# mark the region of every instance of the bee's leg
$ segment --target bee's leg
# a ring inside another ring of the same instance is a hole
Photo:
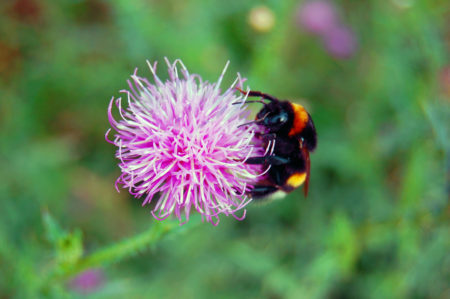
[[[268,156],[256,157],[251,157],[246,160],[245,163],[250,164],[263,164],[278,165],[282,165],[290,163],[290,159],[279,156],[273,155]]]
[[[276,139],[276,134],[274,133],[262,133],[256,132],[255,135],[255,137],[267,140],[268,141],[270,141]]]
[[[271,194],[279,190],[277,187],[268,185],[256,185],[249,193],[251,197],[257,199]]]

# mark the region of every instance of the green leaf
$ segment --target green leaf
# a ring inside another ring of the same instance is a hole
[[[83,254],[82,232],[77,229],[72,232],[69,232],[63,229],[48,211],[43,212],[43,218],[44,226],[46,233],[46,237],[50,243],[54,246],[55,250],[55,255],[57,264],[65,267],[72,264],[76,263],[80,259]]]

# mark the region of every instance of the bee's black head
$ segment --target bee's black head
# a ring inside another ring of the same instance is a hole
[[[257,115],[258,123],[263,126],[267,129],[269,133],[288,134],[293,122],[293,112],[288,102],[276,101],[272,101],[271,103],[265,104],[263,108],[259,111]]]

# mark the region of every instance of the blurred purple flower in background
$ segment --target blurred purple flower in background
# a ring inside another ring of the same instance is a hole
[[[353,32],[348,27],[342,26],[336,26],[325,34],[323,37],[323,40],[325,48],[333,57],[338,58],[346,58],[351,57],[356,50],[357,46],[356,38]]]
[[[243,208],[251,200],[244,194],[251,189],[261,170],[260,166],[249,165],[244,162],[250,155],[259,154],[263,149],[256,145],[255,131],[259,129],[256,125],[242,126],[249,114],[244,104],[232,105],[233,102],[245,100],[242,95],[236,96],[235,85],[242,86],[243,81],[239,76],[231,86],[223,92],[219,88],[226,69],[226,66],[217,83],[204,82],[198,74],[190,74],[179,59],[171,64],[166,59],[170,79],[163,83],[156,74],[156,64],[148,64],[153,75],[154,83],[150,83],[146,78],[138,77],[135,72],[129,82],[129,90],[122,91],[127,97],[128,107],[122,108],[121,98],[111,100],[108,111],[108,115],[111,126],[117,132],[113,141],[107,140],[118,147],[116,155],[122,172],[116,183],[116,187],[120,184],[136,197],[145,196],[143,205],[151,202],[155,195],[159,196],[151,214],[160,221],[174,214],[180,221],[188,221],[192,207],[209,222],[215,224],[219,223],[219,214],[231,215],[240,220],[245,217],[245,210],[241,219],[234,213]],[[118,108],[121,118],[118,122],[112,115],[113,102]]]
[[[336,11],[335,6],[327,1],[307,1],[301,4],[297,14],[297,20],[298,24],[306,30],[312,33],[317,34],[322,34],[326,32],[332,28],[338,21],[338,17]]]
[[[308,1],[301,4],[298,10],[296,19],[298,24],[307,31],[320,37],[327,52],[336,59],[343,59],[351,57],[357,49],[357,40],[353,31],[348,26],[343,25],[338,14],[335,6],[330,2],[322,0],[316,1]]]
[[[89,293],[94,291],[102,285],[104,281],[104,275],[102,271],[98,269],[90,269],[81,273],[71,280],[69,284],[71,288],[81,293]]]

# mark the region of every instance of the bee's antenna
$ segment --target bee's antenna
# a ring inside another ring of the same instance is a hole
[[[246,103],[261,103],[265,105],[266,103],[265,104],[262,100],[258,101],[255,101],[251,100],[253,101],[249,101],[233,102],[232,105],[234,105]]]
[[[272,101],[276,101],[278,100],[274,97],[267,94],[263,93],[259,91],[251,91],[251,90],[246,92],[241,89],[237,87],[236,88],[237,90],[243,94],[248,96],[249,97],[260,97],[267,100]]]
[[[252,124],[256,124],[264,120],[270,113],[271,112],[269,112],[265,114],[262,118],[258,119],[255,120],[250,122],[239,125],[238,128]]]

